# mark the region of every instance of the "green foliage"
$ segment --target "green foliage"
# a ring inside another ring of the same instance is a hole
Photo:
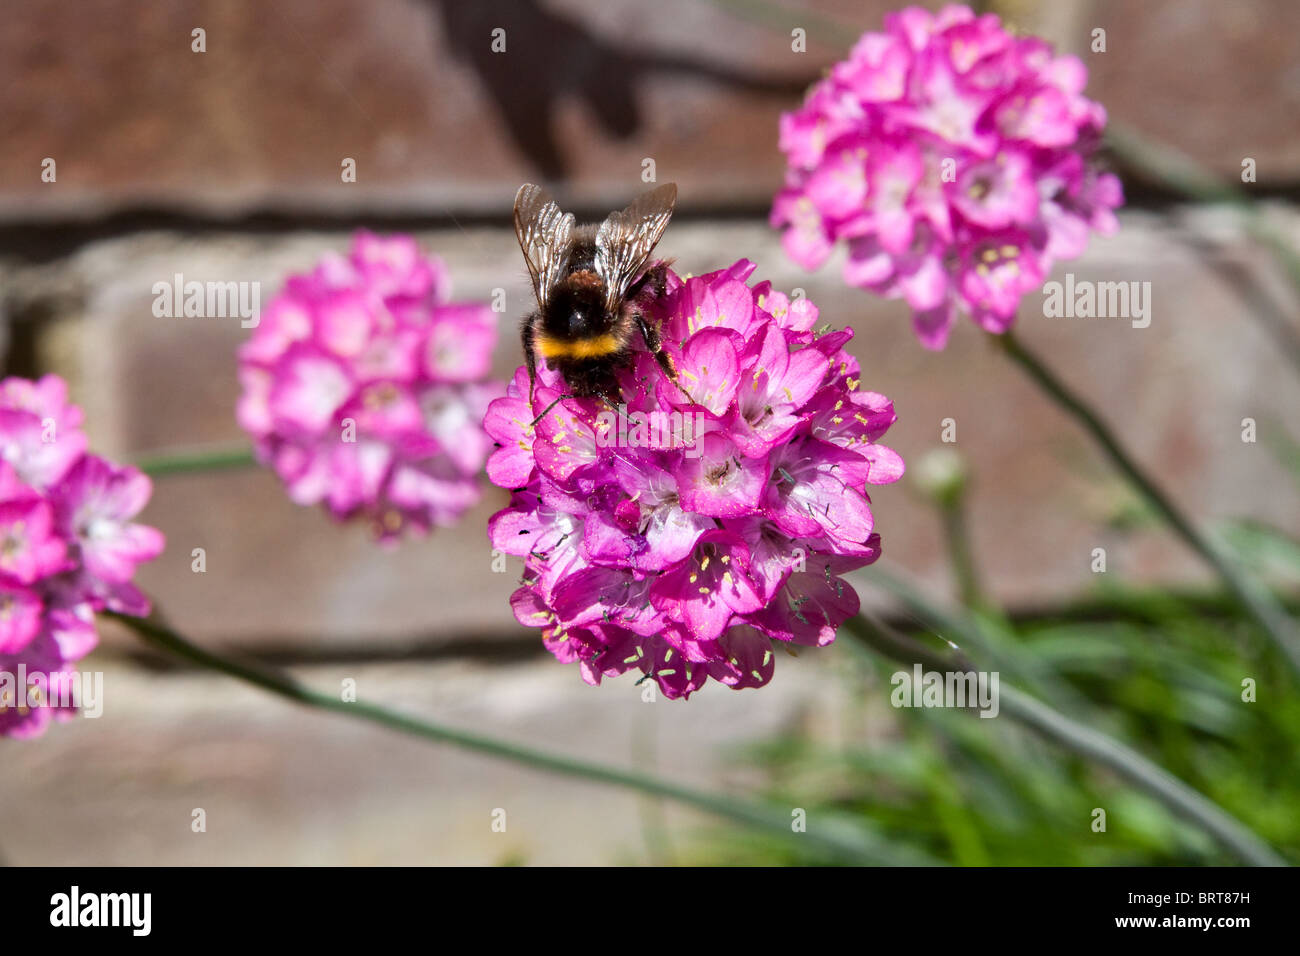
[[[767,741],[742,756],[764,774],[766,796],[781,804],[806,807],[810,831],[822,813],[851,814],[885,837],[956,865],[1231,865],[1239,862],[1198,828],[1178,818],[1158,802],[1083,759],[1037,737],[1003,715],[990,720],[952,709],[894,709],[888,706],[891,666],[854,665],[867,729],[842,748],[830,748],[803,732]],[[1247,637],[1248,626],[1236,617],[1207,617],[1195,604],[1168,596],[1110,591],[1105,595],[1110,605],[1128,612],[1108,621],[1075,621],[1063,616],[1014,627],[1020,656],[1065,684],[1086,710],[1074,716],[1126,742],[1236,816],[1288,859],[1300,861],[1300,702],[1282,660]],[[714,863],[810,863],[817,858],[748,839],[708,847]],[[1106,832],[1093,832],[1094,809],[1106,811]],[[1242,701],[1245,678],[1255,680],[1256,701]]]
[[[1006,716],[979,719],[973,711],[890,707],[892,663],[866,653],[839,657],[856,697],[845,719],[859,727],[842,746],[829,746],[810,732],[794,732],[751,748],[738,759],[762,774],[764,795],[781,804],[806,808],[810,832],[825,813],[855,818],[877,835],[955,865],[1234,865],[1241,862],[1202,830],[1096,764],[1035,735]],[[1015,622],[986,609],[967,616],[975,630],[965,648],[979,668],[994,670],[1064,713],[1128,744],[1237,818],[1288,860],[1300,863],[1300,694],[1284,659],[1226,595],[1131,589],[1107,584],[1084,600],[1032,620]],[[1242,563],[1284,587],[1300,580],[1300,543],[1280,532],[1249,521],[1226,526],[1223,536]],[[786,844],[733,840],[720,834],[699,850],[702,860],[738,864],[823,862]],[[903,582],[876,579],[918,614],[924,601]],[[949,634],[954,620],[937,614],[927,622]],[[1094,812],[1105,810],[1105,832],[1094,831]]]

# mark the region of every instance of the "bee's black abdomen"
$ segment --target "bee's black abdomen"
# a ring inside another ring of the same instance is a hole
[[[568,360],[561,363],[560,370],[566,384],[576,397],[600,397],[613,404],[618,404],[620,400],[621,390],[614,370],[622,363],[606,360]]]

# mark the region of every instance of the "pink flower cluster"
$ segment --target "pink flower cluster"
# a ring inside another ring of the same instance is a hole
[[[498,330],[494,315],[485,303],[449,303],[449,277],[439,259],[424,256],[410,236],[380,237],[361,231],[347,256],[329,255],[309,274],[293,276],[264,312],[254,334],[240,349],[239,423],[253,437],[258,456],[278,473],[296,504],[324,504],[337,519],[368,517],[381,540],[393,540],[409,527],[419,531],[450,524],[481,499],[478,477],[491,446],[480,425],[489,402],[503,392],[500,383],[485,383]]]
[[[859,610],[858,597],[840,575],[873,562],[881,553],[866,486],[896,481],[904,471],[900,456],[876,442],[896,418],[890,401],[879,394],[859,390],[859,366],[845,348],[852,331],[814,331],[819,311],[811,302],[772,291],[769,283],[746,285],[755,265],[743,259],[728,269],[684,281],[670,272],[667,294],[653,306],[686,395],[666,377],[643,347],[619,376],[624,407],[616,414],[596,400],[565,399],[533,427],[533,418],[565,391],[560,375],[542,366],[531,407],[526,372],[519,370],[505,397],[492,402],[484,426],[500,446],[487,462],[490,479],[513,492],[510,506],[493,516],[488,529],[494,548],[525,559],[525,579],[511,600],[520,623],[544,628],[543,642],[561,662],[578,662],[588,683],[635,668],[654,681],[668,698],[685,697],[712,678],[734,688],[761,686],[773,676],[774,645],[828,645],[842,622]]]
[[[978,17],[965,6],[947,6],[936,14],[914,7],[887,16],[884,33],[864,33],[849,55],[811,89],[801,109],[781,116],[780,145],[788,160],[787,182],[775,199],[770,221],[782,229],[786,252],[806,269],[820,268],[838,240],[848,245],[845,282],[908,302],[918,337],[927,348],[943,348],[959,307],[987,331],[1002,333],[1011,326],[1021,295],[1040,287],[1055,260],[1079,256],[1092,229],[1108,235],[1118,227],[1114,212],[1124,197],[1117,177],[1098,171],[1092,159],[1107,117],[1102,106],[1082,96],[1088,73],[1077,57],[1057,56],[1043,40],[1011,35],[993,14]]]
[[[68,403],[66,383],[54,375],[36,381],[10,377],[0,382],[0,735],[31,736],[42,732],[52,717],[69,714],[71,666],[98,644],[93,612],[107,609],[139,617],[149,614],[149,601],[131,582],[137,565],[159,556],[165,543],[161,532],[133,521],[151,497],[151,482],[143,473],[87,453],[80,408]]]

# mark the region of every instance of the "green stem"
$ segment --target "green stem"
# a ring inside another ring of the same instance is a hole
[[[955,578],[961,603],[968,608],[981,609],[987,606],[980,584],[970,542],[966,513],[964,494],[958,494],[950,501],[941,503],[940,508],[951,567]]]
[[[251,449],[244,445],[196,448],[192,450],[172,450],[144,456],[136,463],[136,467],[152,477],[254,466],[257,461]]]
[[[1071,719],[1005,682],[999,682],[999,709],[1032,730],[1095,763],[1108,768],[1209,833],[1245,863],[1261,866],[1288,866],[1287,862],[1248,828],[1202,794],[1135,751],[1104,734]],[[951,655],[928,647],[878,621],[855,617],[842,625],[853,637],[875,651],[906,665],[920,664],[926,669],[945,673],[974,671],[974,666],[960,654]]]
[[[221,673],[306,707],[347,716],[423,739],[447,744],[551,772],[670,799],[732,821],[768,832],[806,850],[815,849],[841,861],[863,864],[928,864],[934,861],[915,852],[887,845],[872,833],[841,818],[828,819],[802,833],[792,832],[790,810],[690,788],[637,772],[621,770],[527,747],[473,732],[456,729],[363,701],[345,702],[340,697],[317,692],[284,675],[262,670],[199,647],[155,619],[142,619],[106,612],[108,616],[129,628],[149,644],[196,665]]]
[[[1088,431],[1108,455],[1112,462],[1178,535],[1218,574],[1246,612],[1262,627],[1285,657],[1295,674],[1300,677],[1300,631],[1271,593],[1219,549],[1217,545],[1195,527],[1135,462],[1100,418],[1035,356],[1024,348],[1012,332],[1008,331],[995,339],[1009,356],[1063,409]]]

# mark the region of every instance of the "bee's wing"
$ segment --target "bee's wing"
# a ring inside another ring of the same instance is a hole
[[[563,213],[542,187],[534,184],[523,184],[517,193],[514,205],[514,220],[517,237],[531,276],[539,306],[545,307],[551,290],[562,276],[569,256],[571,237],[575,220],[573,215]]]
[[[660,239],[672,215],[677,195],[676,184],[668,183],[644,194],[622,211],[612,213],[599,227],[595,242],[595,270],[605,284],[607,310],[616,309],[630,285],[642,268]]]

